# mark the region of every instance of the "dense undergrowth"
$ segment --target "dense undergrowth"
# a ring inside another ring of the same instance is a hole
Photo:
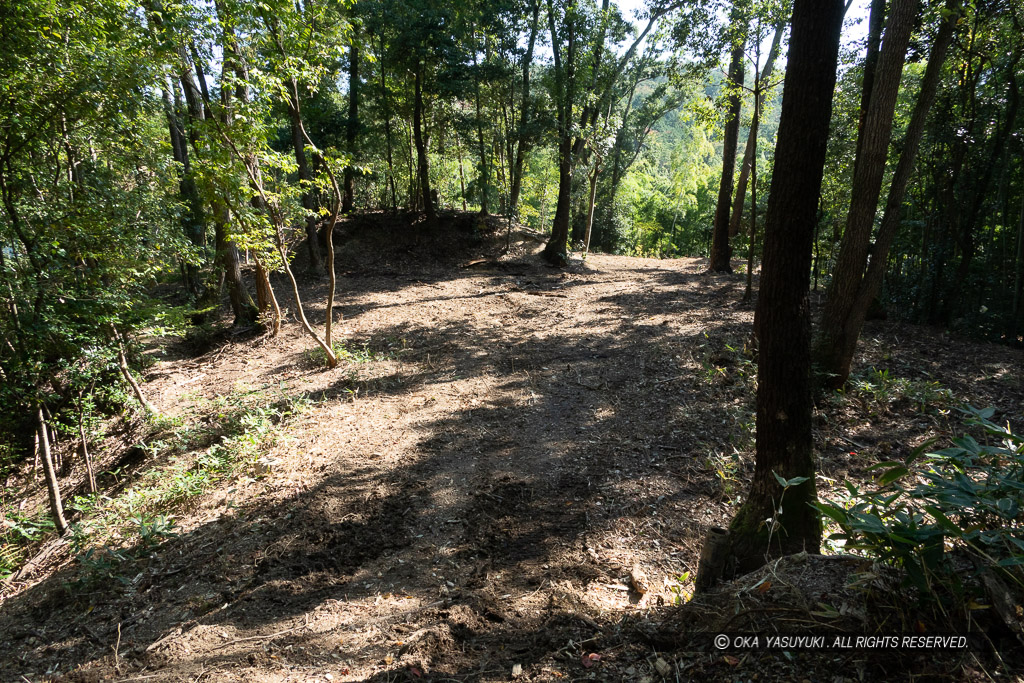
[[[880,473],[873,487],[860,487],[847,481],[846,494],[838,500],[819,502],[818,507],[833,529],[830,539],[837,547],[878,560],[901,571],[903,588],[913,589],[920,604],[929,604],[956,626],[968,627],[972,611],[994,609],[1012,630],[1024,635],[1020,627],[1020,598],[1024,591],[1024,438],[1007,424],[1001,425],[992,421],[994,410],[964,407],[966,433],[952,439],[951,446],[933,451],[934,439],[914,449],[906,459],[880,462],[869,468]]]
[[[99,478],[111,484],[97,493],[74,495],[67,507],[71,521],[68,537],[73,549],[86,573],[101,574],[133,554],[148,553],[163,540],[176,535],[176,516],[187,509],[204,493],[235,474],[248,470],[252,474],[257,459],[286,434],[287,420],[306,408],[308,401],[283,394],[268,403],[265,389],[234,393],[211,400],[195,400],[185,417],[149,417],[148,436],[133,446],[142,457],[141,464],[101,472]],[[0,535],[0,579],[10,579],[55,530],[46,508],[25,512],[11,496],[14,491],[5,491],[3,513],[6,524]]]

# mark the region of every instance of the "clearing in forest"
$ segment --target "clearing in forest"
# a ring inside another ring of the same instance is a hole
[[[200,353],[184,343],[154,346],[145,389],[164,417],[162,440],[232,417],[254,441],[245,462],[212,487],[169,508],[175,520],[120,549],[117,534],[90,552],[56,540],[5,589],[0,609],[0,676],[1,680],[305,681],[657,679],[675,669],[712,679],[737,673],[739,662],[709,654],[687,663],[656,651],[658,639],[642,629],[687,595],[707,528],[727,523],[752,471],[754,362],[743,354],[753,309],[740,304],[744,277],[706,275],[706,260],[658,260],[596,255],[564,271],[547,268],[529,253],[481,259],[458,243],[362,245],[350,235],[349,251],[341,250],[336,330],[344,345],[340,367],[327,371],[321,354],[292,320],[277,338],[223,335]],[[918,329],[878,323],[868,330],[862,367],[885,364],[887,375],[870,386],[822,409],[817,440],[823,491],[950,428],[951,396],[995,407],[1003,414],[1024,414],[1020,351],[929,337]],[[149,467],[173,467],[151,435],[150,456],[137,448],[109,495],[126,495]],[[200,440],[179,456],[195,470],[228,441]],[[323,320],[323,285],[313,283],[304,290],[312,318]],[[773,664],[796,676],[816,665]],[[105,467],[124,457],[111,446]]]

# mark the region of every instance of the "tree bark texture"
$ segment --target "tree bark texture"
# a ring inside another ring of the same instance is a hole
[[[845,384],[846,376],[842,371],[844,350],[855,344],[856,339],[849,341],[846,327],[870,252],[872,234],[891,136],[893,117],[909,38],[920,4],[919,0],[895,0],[887,24],[865,123],[860,137],[863,141],[859,162],[855,168],[850,207],[831,284],[828,290],[815,345],[815,356],[822,385],[829,388],[838,388]]]
[[[228,233],[229,228],[227,222],[228,212],[226,207],[221,208],[215,207],[220,215],[215,222],[215,242],[217,261],[223,269],[235,325],[248,325],[254,323],[259,312],[244,284],[241,272],[238,248]]]
[[[845,384],[851,371],[857,342],[870,305],[880,292],[884,277],[888,254],[901,222],[903,200],[914,169],[929,110],[935,99],[938,82],[959,15],[950,7],[950,12],[943,21],[935,39],[912,116],[904,135],[903,148],[892,179],[881,224],[866,267],[862,278],[859,272],[850,284],[852,299],[842,320],[835,323],[842,326],[838,338],[839,347],[832,350],[835,363],[828,371],[835,374],[835,385]],[[826,301],[826,312],[829,306],[840,307],[840,302]]]
[[[871,0],[868,23],[867,47],[863,70],[863,74],[858,121],[858,132],[854,168],[856,169],[860,162],[863,140],[862,134],[865,124],[874,85],[874,80],[878,62],[883,28],[885,24],[887,0]]]
[[[845,10],[843,0],[795,0],[792,18],[792,32],[770,195],[766,212],[765,245],[757,314],[759,346],[756,453],[755,472],[748,497],[729,527],[734,569],[741,572],[761,566],[767,556],[801,551],[815,552],[820,548],[821,530],[819,517],[809,504],[817,499],[814,476],[810,366],[810,315],[808,299],[812,244],[828,137],[842,20]],[[783,491],[776,478],[807,477],[807,481]],[[764,522],[774,518],[780,526],[772,530]]]
[[[542,253],[542,259],[553,265],[565,265],[568,261],[567,246],[570,222],[573,161],[573,142],[571,126],[572,108],[575,97],[575,32],[570,24],[564,37],[566,57],[563,64],[561,43],[556,28],[552,1],[548,0],[549,25],[553,50],[556,92],[555,100],[559,140],[558,152],[559,178],[555,215],[553,219],[552,234]]]
[[[555,214],[553,219],[552,234],[543,252],[543,258],[553,265],[564,265],[568,262],[567,245],[569,235],[570,221],[572,175],[572,143],[570,137],[564,137],[559,144],[559,180]]]

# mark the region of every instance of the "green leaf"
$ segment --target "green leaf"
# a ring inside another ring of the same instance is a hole
[[[925,510],[936,520],[938,524],[950,533],[956,536],[962,535],[963,530],[951,520],[936,506],[925,506]]]
[[[909,471],[907,467],[903,465],[899,465],[892,468],[882,474],[878,481],[879,485],[884,487],[909,473]]]
[[[813,504],[821,513],[834,521],[841,526],[846,526],[849,520],[848,516],[842,508],[829,503],[815,502]]]
[[[1015,519],[1019,511],[1019,505],[1016,500],[1006,497],[998,500],[997,505],[999,512],[1008,519]]]
[[[1003,567],[1020,566],[1024,565],[1024,555],[1020,555],[1002,559],[997,562],[997,566]]]
[[[809,480],[809,477],[798,476],[787,480],[782,477],[777,473],[773,471],[773,474],[780,486],[781,486],[785,489],[793,486],[797,486]]]

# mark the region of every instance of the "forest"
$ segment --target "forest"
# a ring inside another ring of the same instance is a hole
[[[0,681],[313,681],[1010,680],[1024,670],[1024,400],[1024,5],[1013,0],[32,0],[3,0],[0,16]]]

